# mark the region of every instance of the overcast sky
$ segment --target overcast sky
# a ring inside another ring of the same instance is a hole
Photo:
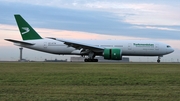
[[[45,37],[49,36],[54,37],[76,39],[80,38],[89,39],[144,39],[157,40],[171,45],[176,51],[164,58],[167,60],[172,58],[175,60],[180,57],[179,53],[180,51],[179,41],[180,37],[180,0],[174,0],[173,1],[167,0],[0,0],[0,42],[3,44],[0,44],[0,60],[7,59],[15,60],[19,58],[19,52],[18,47],[9,42],[4,41],[5,38],[12,38],[21,40],[21,38],[17,28],[15,20],[13,14],[21,14],[25,20],[33,26],[41,36]],[[24,57],[29,59],[33,59],[37,58],[42,59],[47,58],[52,59],[57,58],[59,59],[65,56],[58,56],[29,50],[25,48],[24,53]],[[28,54],[30,54],[37,54],[34,56]],[[79,35],[82,37],[75,37]]]

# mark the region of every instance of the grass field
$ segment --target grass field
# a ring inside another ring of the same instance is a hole
[[[0,63],[0,101],[37,101],[147,101],[180,101],[180,64],[125,64],[91,63],[85,64],[87,63],[10,63]]]

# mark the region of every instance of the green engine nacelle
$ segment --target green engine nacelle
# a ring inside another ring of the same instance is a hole
[[[104,49],[104,53],[103,56],[104,54],[104,59],[118,60],[122,60],[122,50],[120,49]]]

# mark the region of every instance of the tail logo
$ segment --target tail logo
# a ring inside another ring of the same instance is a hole
[[[22,29],[26,31],[22,32],[22,36],[23,35],[29,32],[31,30],[27,27],[22,27]]]

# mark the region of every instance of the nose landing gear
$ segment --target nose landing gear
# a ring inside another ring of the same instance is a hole
[[[161,57],[164,57],[162,56],[158,56],[157,63],[161,63],[160,62]]]

